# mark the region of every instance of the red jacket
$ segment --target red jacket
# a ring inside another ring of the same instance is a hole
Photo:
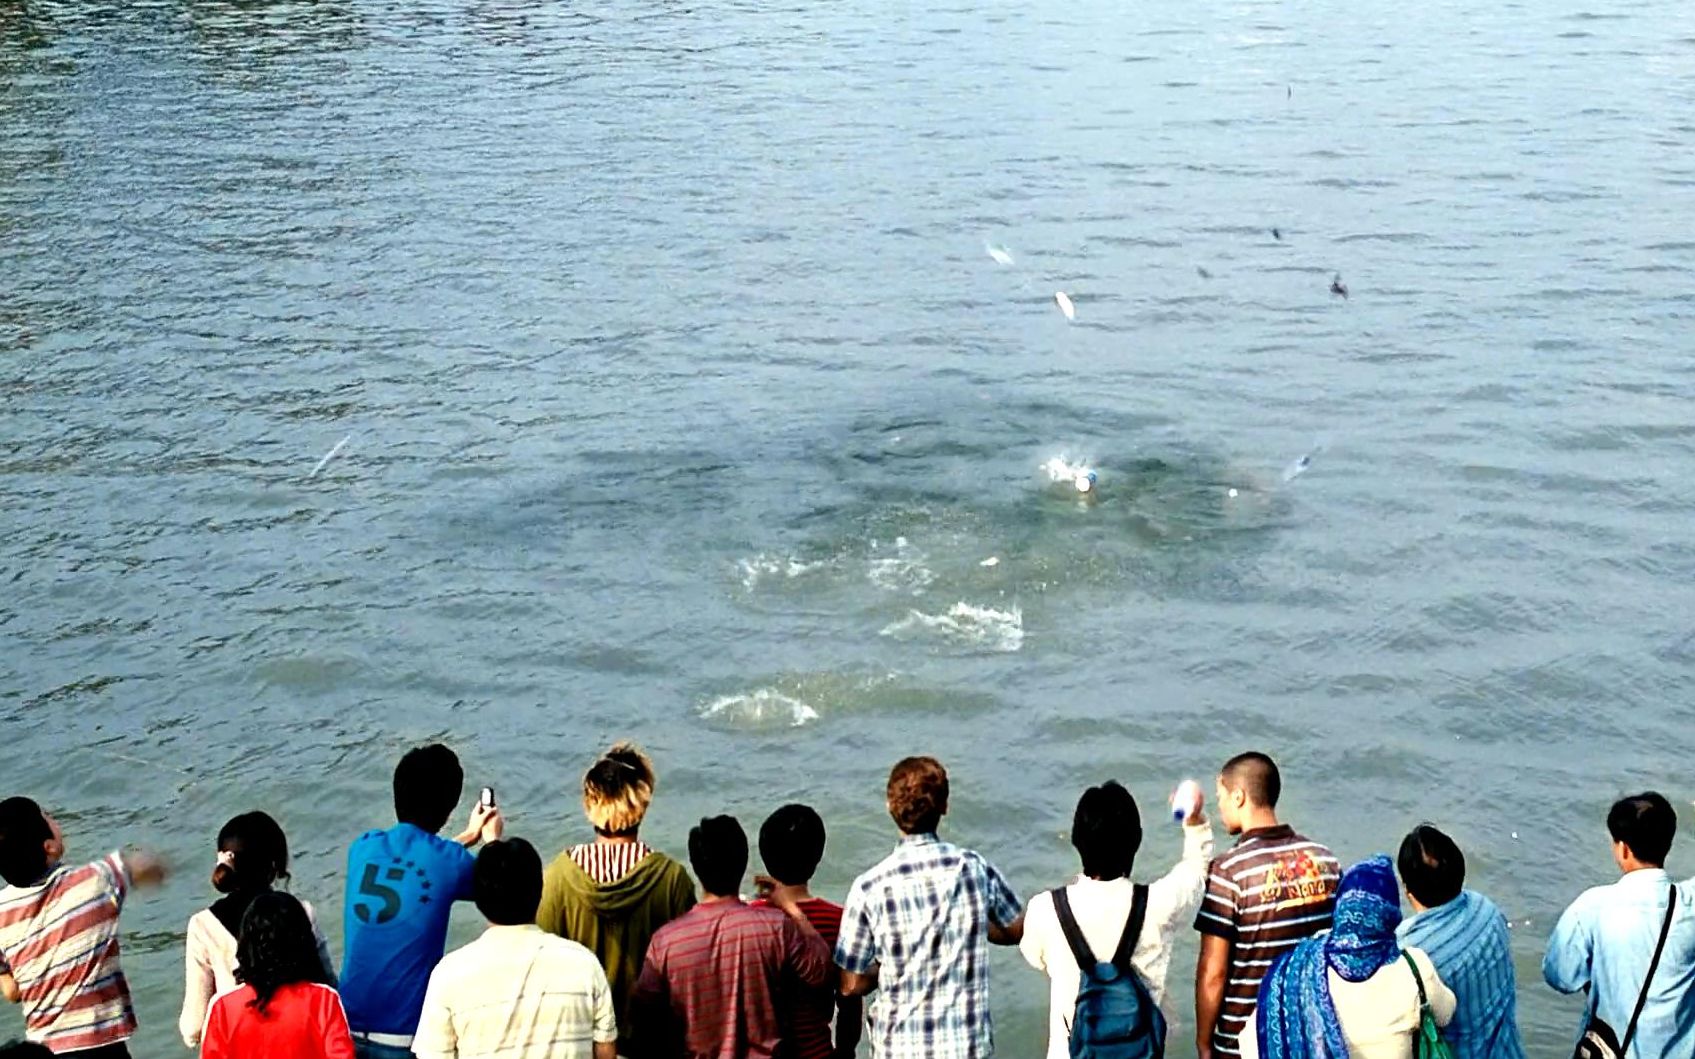
[[[310,983],[297,983],[284,986],[273,996],[263,1016],[251,1003],[257,995],[251,986],[243,986],[217,998],[209,1012],[201,1046],[201,1059],[353,1059],[354,1053],[348,1025],[337,991],[327,986]]]

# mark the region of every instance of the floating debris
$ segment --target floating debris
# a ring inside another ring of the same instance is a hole
[[[1060,310],[1068,321],[1074,321],[1076,312],[1073,302],[1066,292],[1060,291],[1055,293],[1054,299]]]
[[[994,567],[998,565],[1001,560],[995,556],[991,556],[978,563],[982,567]]]
[[[1014,255],[1006,247],[993,244],[985,243],[985,249],[990,257],[997,263],[1004,266],[1012,266],[1015,262]]]
[[[1205,268],[1201,266],[1196,266],[1196,273],[1200,278],[1209,280],[1212,278],[1212,274]]]
[[[1271,230],[1271,235],[1273,236],[1274,240],[1281,241],[1283,237],[1280,229],[1274,226]]]
[[[315,479],[320,472],[349,444],[352,439],[351,433],[339,441],[315,466],[308,476],[308,480]]]
[[[1334,277],[1329,289],[1331,293],[1344,299],[1349,298],[1349,291],[1338,273]]]

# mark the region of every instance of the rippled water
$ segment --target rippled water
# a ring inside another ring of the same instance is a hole
[[[1266,2],[951,6],[480,2],[0,2],[0,584],[0,721],[6,786],[62,808],[80,854],[125,838],[163,848],[183,874],[127,913],[144,1054],[171,1054],[183,922],[207,897],[212,834],[234,810],[273,807],[295,837],[298,892],[333,906],[344,843],[387,816],[387,771],[405,745],[446,736],[511,809],[515,829],[549,850],[583,834],[573,784],[598,746],[626,734],[648,743],[662,766],[653,837],[679,853],[692,818],[728,808],[750,823],[795,796],[823,806],[834,835],[821,888],[837,892],[890,843],[879,784],[901,753],[936,751],[955,772],[953,835],[988,851],[1029,894],[1072,869],[1064,831],[1082,785],[1119,775],[1155,810],[1170,782],[1252,744],[1285,761],[1289,817],[1351,858],[1388,847],[1423,817],[1449,825],[1472,855],[1473,879],[1512,914],[1532,1052],[1564,1048],[1576,1009],[1546,993],[1536,970],[1546,929],[1570,895],[1610,874],[1600,818],[1614,795],[1653,784],[1687,805],[1691,666],[1691,326],[1695,305],[1695,8],[1669,0],[1407,5]],[[1002,953],[994,997],[1003,1054],[1037,1054],[1042,981]],[[1047,482],[1039,464],[1062,453],[1099,469],[1093,504]],[[1153,830],[1145,872],[1178,845]],[[1285,483],[1285,467],[1322,443],[1305,474]]]

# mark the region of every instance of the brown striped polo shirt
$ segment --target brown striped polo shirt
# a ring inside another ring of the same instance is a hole
[[[1207,887],[1195,924],[1197,931],[1231,941],[1225,997],[1214,1037],[1214,1052],[1222,1057],[1240,1055],[1238,1037],[1249,1024],[1256,1007],[1260,982],[1276,959],[1308,937],[1330,927],[1341,865],[1329,849],[1297,833],[1287,824],[1245,832],[1230,850],[1214,859],[1209,868]]]

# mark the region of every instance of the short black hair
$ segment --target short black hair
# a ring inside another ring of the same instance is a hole
[[[1130,874],[1143,837],[1138,807],[1132,795],[1114,779],[1087,789],[1080,798],[1074,814],[1071,841],[1081,857],[1084,874],[1094,879],[1111,880],[1125,877]]]
[[[444,745],[438,743],[414,749],[404,755],[396,768],[393,781],[395,810],[398,822],[413,824],[430,833],[440,832],[461,798],[464,778],[463,770],[455,753]]]
[[[26,1041],[17,1041],[0,1046],[0,1059],[53,1059],[54,1053],[44,1045],[38,1043]]]
[[[1638,861],[1655,866],[1664,866],[1677,828],[1677,816],[1671,804],[1661,793],[1649,791],[1622,799],[1615,803],[1608,814],[1607,825],[1613,839],[1626,845]]]
[[[1281,779],[1278,767],[1268,755],[1255,751],[1240,754],[1227,761],[1219,774],[1227,789],[1244,791],[1250,803],[1266,809],[1275,809],[1281,794]]]
[[[477,856],[473,873],[473,894],[477,908],[490,923],[497,925],[527,925],[535,923],[543,891],[543,871],[541,859],[533,846],[522,838],[512,838],[488,843]]]
[[[13,885],[26,886],[36,883],[46,874],[48,863],[44,843],[52,839],[52,829],[38,804],[26,797],[11,797],[0,802],[0,878]]]
[[[690,831],[688,845],[690,860],[702,890],[713,896],[732,896],[737,894],[748,863],[748,845],[745,833],[735,817],[723,815],[703,819]]]
[[[1463,853],[1451,838],[1431,824],[1425,823],[1413,829],[1403,840],[1397,858],[1397,867],[1406,889],[1423,907],[1432,908],[1447,904],[1460,896],[1464,885],[1466,867]]]
[[[801,886],[811,880],[822,857],[826,842],[824,822],[816,811],[803,804],[789,804],[778,809],[768,817],[761,827],[758,838],[758,847],[766,872],[781,884]]]

